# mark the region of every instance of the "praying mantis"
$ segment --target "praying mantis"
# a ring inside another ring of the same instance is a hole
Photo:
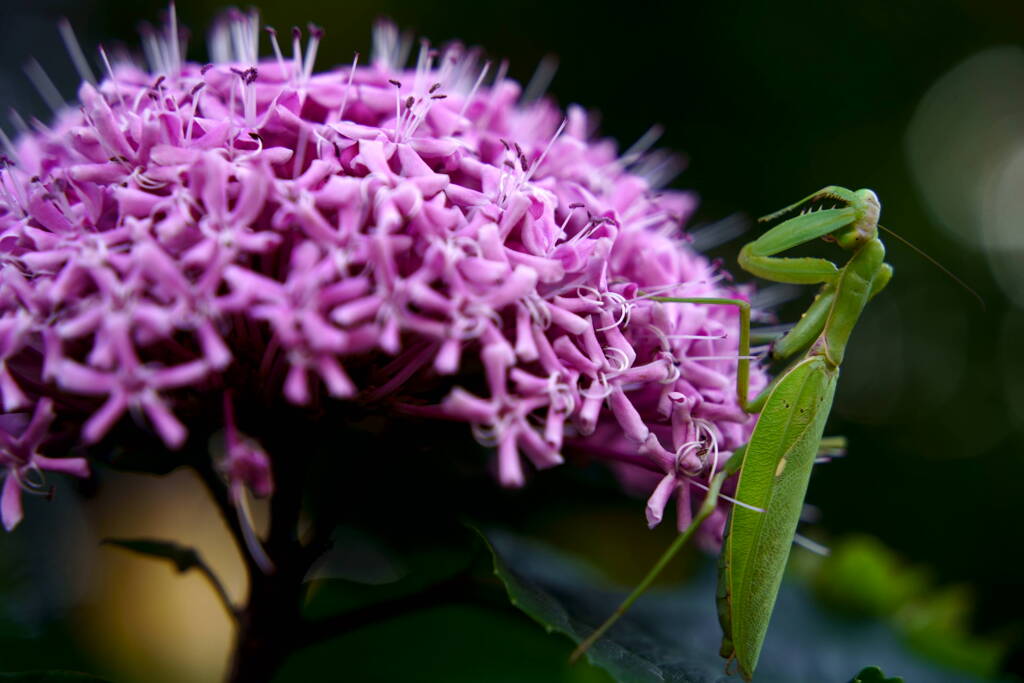
[[[572,656],[577,659],[635,601],[714,510],[724,479],[739,472],[735,498],[719,560],[718,611],[723,634],[721,653],[729,665],[735,661],[744,680],[750,681],[756,667],[799,520],[812,468],[819,449],[848,340],[867,303],[887,285],[894,269],[884,261],[885,248],[878,236],[880,204],[874,192],[830,186],[759,220],[772,227],[743,247],[739,256],[740,267],[758,277],[781,283],[822,285],[815,299],[796,324],[772,344],[771,359],[792,361],[754,400],[749,400],[750,308],[747,302],[735,299],[651,297],[660,302],[733,305],[741,310],[737,391],[739,405],[748,413],[761,413],[748,443],[733,454],[725,468],[712,476],[704,502],[687,529],[672,544],[640,584],[604,624],[582,642]],[[836,244],[850,256],[842,267],[824,258],[778,256],[784,252],[819,238]]]

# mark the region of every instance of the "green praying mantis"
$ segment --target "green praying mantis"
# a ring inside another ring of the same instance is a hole
[[[751,680],[759,657],[796,530],[812,468],[820,446],[848,340],[867,303],[887,285],[893,274],[892,266],[884,262],[885,248],[878,236],[880,204],[874,192],[829,186],[759,221],[772,226],[757,239],[741,248],[739,266],[756,276],[781,283],[822,285],[815,299],[798,322],[772,345],[771,355],[774,360],[794,359],[755,399],[749,400],[750,310],[748,302],[732,299],[653,297],[656,302],[736,305],[741,313],[736,395],[743,410],[761,414],[748,443],[733,454],[726,467],[711,478],[704,502],[687,529],[672,544],[640,584],[607,621],[579,646],[572,656],[577,659],[638,598],[714,510],[724,479],[740,472],[733,505],[719,562],[718,609],[723,635],[721,655],[737,665],[744,680]],[[850,255],[845,265],[839,266],[824,258],[778,256],[784,252],[817,239],[833,242]]]

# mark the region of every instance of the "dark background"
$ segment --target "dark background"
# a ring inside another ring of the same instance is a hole
[[[919,103],[930,87],[959,62],[991,46],[1020,44],[1024,36],[1024,4],[1010,0],[811,2],[758,2],[586,3],[362,0],[266,0],[260,4],[265,22],[281,29],[313,20],[327,30],[317,61],[320,68],[350,61],[354,48],[367,55],[372,21],[384,15],[436,44],[456,38],[511,61],[511,76],[525,82],[544,55],[556,54],[561,64],[549,91],[564,105],[575,101],[602,113],[601,132],[627,146],[656,122],[667,127],[660,145],[685,155],[689,165],[672,186],[696,189],[702,201],[695,225],[712,223],[737,213],[750,218],[777,209],[826,184],[874,188],[883,202],[883,221],[971,284],[985,298],[984,308],[921,257],[893,240],[886,240],[896,275],[890,287],[867,311],[849,350],[829,431],[850,438],[849,457],[817,470],[808,499],[820,508],[825,539],[860,531],[875,535],[913,564],[925,567],[940,585],[967,584],[974,595],[975,631],[1009,638],[1017,644],[1006,666],[1024,673],[1021,503],[1024,367],[1018,342],[1024,317],[993,275],[982,247],[953,239],[927,204],[908,160],[907,131]],[[157,0],[43,0],[31,3],[5,2],[0,10],[0,102],[28,115],[48,116],[46,108],[19,71],[29,55],[37,58],[70,101],[77,80],[54,26],[60,15],[70,18],[88,55],[96,44],[120,40],[135,46],[138,22],[158,20],[166,6]],[[203,33],[221,7],[204,1],[178,0],[179,21],[193,30],[189,57],[204,59]],[[782,320],[793,320],[810,300],[809,291],[780,309]],[[744,237],[714,250],[730,265]],[[1010,268],[1024,267],[1018,253],[998,254]],[[640,504],[634,501],[637,529],[641,529]]]

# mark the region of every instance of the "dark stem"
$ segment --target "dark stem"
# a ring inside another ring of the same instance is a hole
[[[233,683],[260,683],[271,680],[290,654],[301,645],[299,635],[303,629],[302,607],[305,595],[305,577],[317,556],[301,544],[298,534],[308,453],[301,437],[288,440],[270,437],[264,442],[272,456],[274,492],[270,500],[270,522],[264,548],[273,566],[271,571],[263,572],[245,551],[244,539],[235,537],[247,558],[249,593],[239,616],[235,648],[227,680]]]
[[[304,618],[303,611],[311,568],[330,547],[333,533],[340,520],[361,509],[349,499],[361,491],[350,491],[344,500],[314,508],[308,531],[300,539],[299,528],[304,504],[318,500],[315,492],[323,488],[322,459],[316,456],[325,452],[322,432],[310,428],[310,415],[275,406],[272,415],[250,410],[264,419],[251,420],[249,434],[262,430],[260,442],[270,455],[275,490],[270,499],[269,525],[262,546],[273,568],[266,572],[252,557],[245,541],[245,521],[240,519],[227,486],[208,456],[191,462],[211,494],[245,562],[249,592],[236,611],[237,630],[230,666],[225,679],[227,683],[263,683],[271,681],[293,653],[308,645],[331,638],[410,612],[450,603],[483,602],[510,609],[499,585],[490,586],[474,578],[471,570],[412,594],[314,622]],[[347,490],[339,481],[337,490]]]
[[[197,457],[190,464],[200,478],[216,506],[224,523],[227,527],[239,553],[245,563],[247,574],[251,576],[254,571],[258,571],[252,558],[249,554],[246,546],[240,520],[236,509],[230,501],[226,486],[214,469],[209,456],[204,454]]]

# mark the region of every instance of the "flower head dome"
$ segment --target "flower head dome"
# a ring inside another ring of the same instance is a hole
[[[748,438],[754,420],[738,408],[735,396],[738,313],[728,306],[657,303],[652,296],[744,297],[747,293],[690,246],[682,229],[695,204],[690,193],[661,190],[673,166],[669,157],[637,149],[620,156],[611,142],[592,137],[592,122],[579,106],[564,112],[547,99],[524,102],[519,85],[472,49],[420,47],[413,68],[405,68],[410,44],[388,23],[377,26],[370,63],[314,72],[320,29],[294,33],[288,48],[271,32],[272,57],[260,57],[257,15],[233,12],[212,33],[210,65],[187,63],[175,21],[144,39],[149,68],[103,56],[106,78],[80,86],[77,107],[60,111],[52,125],[36,124],[7,146],[0,177],[0,396],[5,413],[26,415],[2,423],[0,466],[5,467],[4,522],[10,529],[21,515],[16,502],[30,472],[51,469],[85,475],[86,462],[40,455],[53,415],[77,427],[80,440],[94,444],[129,415],[174,450],[189,439],[187,395],[217,394],[212,406],[241,381],[270,388],[279,399],[299,406],[324,399],[381,402],[400,412],[464,421],[496,452],[497,478],[504,487],[523,486],[527,461],[539,470],[558,465],[569,448],[655,472],[647,520],[656,525],[675,491],[681,527],[689,523],[691,488]],[[414,390],[423,375],[446,382],[446,398],[429,403]],[[270,492],[265,454],[235,469]],[[369,367],[387,376],[385,382],[366,382]],[[755,368],[752,389],[764,386],[764,375]]]

